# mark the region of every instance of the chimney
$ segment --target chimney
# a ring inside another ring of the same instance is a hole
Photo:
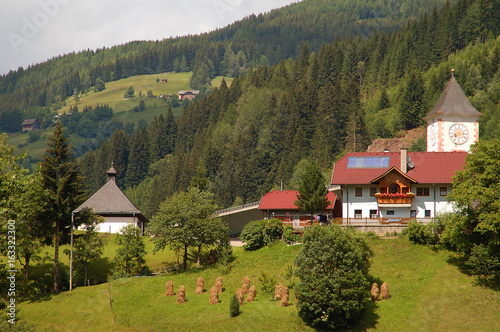
[[[407,172],[407,148],[401,148],[401,166],[400,170],[404,173],[406,174]]]

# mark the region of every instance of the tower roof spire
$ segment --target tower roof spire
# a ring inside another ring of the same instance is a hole
[[[459,85],[454,76],[454,71],[452,68],[452,74],[449,81],[434,107],[424,118],[426,121],[435,117],[445,115],[451,116],[474,117],[478,118],[483,115],[474,108]]]

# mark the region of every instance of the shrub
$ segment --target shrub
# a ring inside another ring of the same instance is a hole
[[[292,244],[299,241],[300,237],[300,235],[295,233],[293,233],[293,228],[291,225],[287,225],[283,227],[283,235],[285,243],[290,244]]]
[[[351,229],[342,229],[338,226],[333,225],[329,227],[315,226],[306,229],[303,235],[303,250],[296,258],[297,271],[300,281],[297,287],[299,316],[314,328],[321,328],[336,329],[349,326],[353,322],[359,321],[364,309],[370,298],[370,285],[367,280],[367,276],[370,263],[370,258],[373,254],[365,241],[365,237]]]
[[[408,223],[408,236],[409,240],[413,242],[418,244],[429,245],[434,245],[438,243],[439,236],[438,235],[439,228],[438,225],[432,222],[426,225],[421,224],[413,220]]]
[[[491,255],[487,248],[482,244],[476,245],[472,248],[471,253],[466,263],[471,269],[471,271],[474,275],[478,276],[479,279],[483,278],[484,281],[487,281],[496,271],[500,266],[499,259],[495,255]]]
[[[277,282],[275,278],[267,276],[265,273],[261,273],[261,274],[258,279],[261,286],[261,291],[264,293],[270,295],[272,299],[273,298],[275,289]]]
[[[271,244],[280,240],[283,234],[283,228],[282,221],[278,219],[271,219],[267,220],[263,220],[263,228],[264,240],[264,244],[267,245]]]
[[[240,235],[240,239],[246,244],[243,247],[247,250],[256,250],[280,240],[283,234],[283,229],[282,222],[277,219],[272,219],[268,220],[263,220],[253,221],[247,224],[243,229]]]
[[[240,312],[239,302],[238,298],[236,294],[233,294],[230,301],[230,316],[232,317],[236,317]]]
[[[261,220],[257,221],[252,221],[245,226],[242,231],[240,235],[240,239],[245,243],[243,246],[245,250],[256,250],[262,248],[264,245],[264,237],[263,230],[264,226]]]

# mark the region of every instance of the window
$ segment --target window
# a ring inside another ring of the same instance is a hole
[[[430,188],[428,187],[417,187],[416,194],[418,196],[430,196]]]
[[[362,197],[363,193],[363,191],[361,187],[356,187],[355,190],[355,196],[358,197]]]
[[[388,215],[386,216],[394,216],[395,215],[395,211],[393,210],[387,210],[386,214]]]
[[[447,196],[448,192],[447,187],[440,187],[440,196]]]
[[[374,197],[377,192],[377,188],[375,187],[371,187],[370,190],[370,196],[373,197]]]
[[[355,218],[362,218],[362,210],[354,210]]]
[[[370,218],[378,218],[378,211],[376,210],[370,210]]]
[[[392,183],[389,187],[390,193],[392,194],[399,193],[400,189],[400,186],[396,183]]]
[[[431,216],[431,210],[425,210],[425,216],[426,218],[430,218]]]
[[[410,210],[410,218],[416,218],[416,210]]]
[[[348,159],[348,163],[347,168],[358,168],[362,169],[373,168],[388,168],[389,166],[389,158],[391,157],[386,156],[384,157],[349,157]]]

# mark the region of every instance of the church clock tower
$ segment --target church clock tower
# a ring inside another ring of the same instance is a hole
[[[479,135],[479,129],[478,124],[479,118],[482,114],[473,107],[467,98],[454,77],[452,69],[452,76],[434,107],[424,118],[427,123],[427,152],[438,152],[469,151],[472,144],[478,141]]]

